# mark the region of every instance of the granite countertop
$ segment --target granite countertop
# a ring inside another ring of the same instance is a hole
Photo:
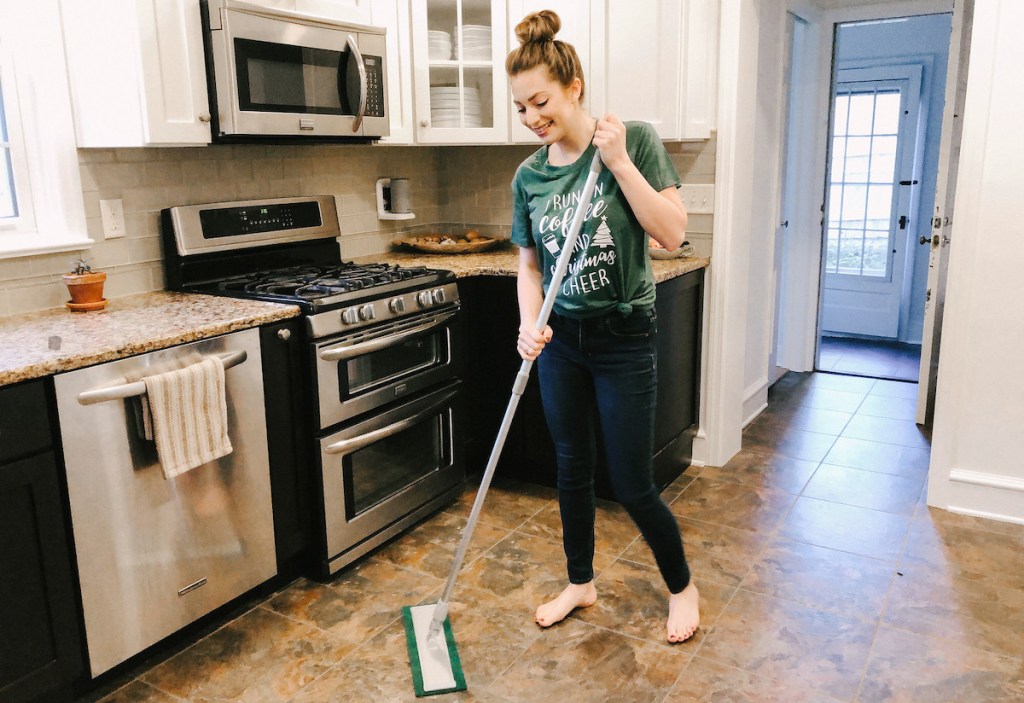
[[[405,266],[422,266],[453,271],[458,278],[486,275],[511,276],[517,275],[518,260],[517,251],[511,244],[507,243],[493,250],[479,253],[450,255],[421,253],[406,251],[394,251],[357,258],[357,262],[383,262]],[[669,260],[652,260],[652,267],[656,282],[660,283],[710,265],[710,258],[691,257]]]
[[[0,385],[15,383],[248,328],[275,321],[298,316],[301,310],[296,306],[202,295],[161,291],[112,299],[104,310],[92,312],[74,312],[61,308],[0,318]]]

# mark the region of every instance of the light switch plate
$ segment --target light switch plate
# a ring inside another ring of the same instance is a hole
[[[712,214],[714,211],[714,194],[715,186],[712,184],[683,184],[678,190],[680,196],[689,214]]]
[[[105,239],[121,238],[125,236],[125,228],[122,199],[114,200],[100,200],[99,203],[104,235]]]

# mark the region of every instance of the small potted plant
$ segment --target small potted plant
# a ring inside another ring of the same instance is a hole
[[[61,277],[71,295],[71,300],[66,303],[67,307],[73,311],[83,311],[98,310],[106,307],[107,301],[103,296],[103,289],[106,278],[106,272],[93,272],[85,259],[79,259],[75,264],[71,272],[65,274]]]

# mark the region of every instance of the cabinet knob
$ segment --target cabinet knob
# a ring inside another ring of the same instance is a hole
[[[428,127],[429,125],[429,121],[425,119],[424,119],[420,121],[420,126],[423,127]]]
[[[211,121],[211,114],[207,112],[203,112],[198,115],[198,119],[202,122],[207,123]]]
[[[281,329],[277,331],[277,336],[280,340],[284,341],[288,341],[291,336],[291,331],[288,329]]]

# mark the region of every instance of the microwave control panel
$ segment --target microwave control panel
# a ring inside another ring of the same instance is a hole
[[[380,56],[363,56],[366,75],[367,87],[365,116],[372,117],[384,117],[384,95],[383,62]]]

